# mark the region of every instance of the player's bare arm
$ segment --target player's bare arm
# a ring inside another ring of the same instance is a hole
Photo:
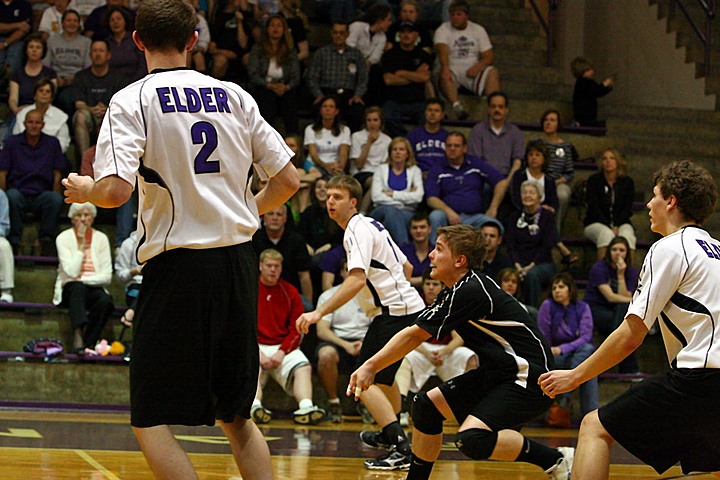
[[[283,205],[299,188],[300,184],[296,169],[290,162],[274,176],[270,178],[266,186],[255,197],[257,208],[260,215]]]
[[[133,189],[133,185],[116,175],[107,176],[96,182],[89,176],[81,176],[76,173],[70,173],[68,177],[62,180],[62,184],[66,189],[64,193],[65,197],[65,204],[90,202],[97,206],[104,208],[115,208],[124,204],[131,196]]]
[[[374,378],[376,373],[403,358],[411,351],[415,349],[425,341],[429,339],[431,335],[427,331],[416,325],[412,325],[399,332],[377,353],[367,361],[351,375],[347,391],[348,395],[355,394],[355,400],[359,399],[359,394],[363,391],[367,390],[374,382]]]
[[[595,377],[609,369],[621,361],[640,346],[648,332],[647,328],[640,317],[631,314],[623,322],[603,343],[590,357],[573,370],[556,370],[545,373],[540,376],[538,382],[545,394],[552,398],[560,394],[572,391],[588,380]]]
[[[317,323],[326,315],[333,312],[352,299],[366,284],[366,276],[364,271],[358,268],[354,268],[349,272],[347,277],[333,296],[320,306],[316,310],[302,314],[296,321],[296,327],[299,333],[308,333],[310,325]]]

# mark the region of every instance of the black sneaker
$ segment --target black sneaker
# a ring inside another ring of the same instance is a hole
[[[376,458],[365,460],[364,465],[371,470],[384,470],[388,471],[395,470],[409,470],[411,462],[411,458],[397,451]]]
[[[364,445],[374,449],[383,449],[394,450],[396,446],[388,443],[384,435],[380,432],[366,431],[362,431],[360,434],[360,438]]]

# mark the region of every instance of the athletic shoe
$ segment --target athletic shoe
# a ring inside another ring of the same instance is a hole
[[[397,451],[384,455],[383,455],[375,459],[369,459],[364,462],[367,469],[374,470],[409,470],[411,462],[411,458]]]
[[[562,455],[562,456],[555,465],[546,471],[550,480],[570,480],[572,469],[575,449],[571,447],[561,447],[557,449]]]
[[[269,422],[272,418],[272,412],[260,405],[251,408],[251,417],[255,422],[257,424],[264,424]]]
[[[385,437],[382,432],[366,431],[362,431],[360,434],[360,438],[364,445],[374,449],[382,449],[393,450],[395,449],[395,445],[389,443]]]
[[[343,423],[344,418],[343,417],[343,411],[341,403],[329,403],[327,411],[327,418],[333,423]]]
[[[358,403],[356,408],[357,412],[361,415],[363,423],[366,424],[374,424],[375,421],[371,413],[363,403]]]
[[[409,420],[410,416],[408,412],[404,411],[403,410],[400,414],[399,422],[401,427],[409,427]]]
[[[460,120],[464,120],[468,118],[469,114],[465,109],[464,105],[459,101],[456,101],[452,106],[453,109],[456,114],[457,118]]]
[[[323,421],[326,417],[326,413],[323,409],[313,405],[314,406],[299,409],[293,412],[293,418],[295,423],[305,425],[315,425]]]

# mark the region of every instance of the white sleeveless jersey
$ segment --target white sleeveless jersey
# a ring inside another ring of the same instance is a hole
[[[656,242],[646,255],[640,274],[638,287],[628,310],[628,314],[634,314],[643,319],[648,330],[657,319],[660,326],[669,362],[673,368],[720,368],[720,294],[720,243],[699,227],[691,226],[682,229]]]
[[[387,315],[402,316],[419,312],[425,307],[424,302],[417,291],[405,277],[403,267],[407,259],[381,223],[371,218],[356,213],[349,221],[344,236],[344,245],[347,255],[347,265],[348,271],[358,267],[366,273],[367,284],[358,295],[358,301],[370,319],[381,312]]]
[[[189,69],[157,70],[113,95],[99,135],[94,166],[95,180],[114,174],[134,185],[137,173],[139,194],[138,235],[138,260],[142,263],[164,251],[176,248],[202,249],[233,245],[249,241],[259,225],[258,211],[250,187],[254,166],[264,176],[270,177],[278,173],[288,162],[292,155],[279,134],[261,117],[257,104],[249,94],[235,84],[221,81]]]

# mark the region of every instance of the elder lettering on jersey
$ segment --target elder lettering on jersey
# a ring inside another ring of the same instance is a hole
[[[176,87],[162,87],[156,89],[162,112],[165,113],[182,112],[189,113],[195,113],[201,110],[208,112],[231,113],[228,102],[228,96],[225,90],[217,87],[213,88],[200,88],[196,89],[188,87],[180,89]]]
[[[698,239],[696,239],[697,242],[704,251],[709,258],[720,259],[720,246],[710,242]]]

